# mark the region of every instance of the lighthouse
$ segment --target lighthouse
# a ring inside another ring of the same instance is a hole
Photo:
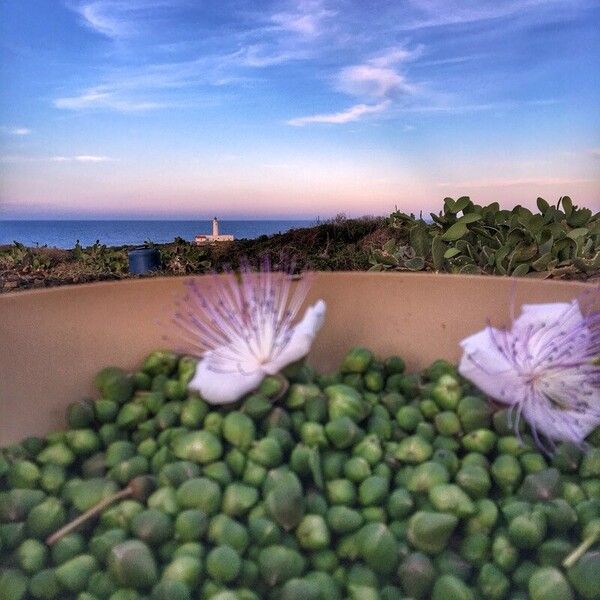
[[[220,234],[219,229],[219,222],[217,217],[215,216],[212,221],[212,235],[205,235],[203,234],[195,236],[195,243],[199,245],[202,244],[214,242],[230,242],[234,240],[234,235],[224,235]]]

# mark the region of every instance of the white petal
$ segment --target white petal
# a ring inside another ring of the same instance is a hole
[[[538,327],[541,325],[550,326],[559,323],[562,328],[569,329],[580,324],[583,319],[579,306],[577,302],[570,303],[526,304],[522,306],[522,311],[519,317],[513,322],[512,332],[517,335],[525,331],[529,326]]]
[[[523,411],[523,416],[537,431],[545,436],[554,440],[569,441],[580,445],[586,437],[600,424],[600,422],[597,418],[578,411],[563,410],[555,408],[550,405],[542,406],[535,404],[526,404]]]
[[[211,370],[211,355],[209,351],[198,365],[195,373],[188,387],[199,392],[202,397],[210,404],[225,404],[234,402],[258,387],[265,375],[259,368],[248,373],[237,371],[224,373]]]
[[[269,374],[274,374],[280,371],[288,365],[302,358],[308,354],[316,334],[322,325],[324,321],[326,309],[326,303],[322,300],[318,300],[315,304],[307,309],[302,319],[294,328],[287,344],[271,363],[264,366],[264,370]]]
[[[510,335],[497,329],[489,327],[463,340],[460,344],[464,351],[459,366],[459,373],[474,384],[488,395],[503,403],[512,404],[519,402],[522,397],[521,382],[519,375],[514,366],[497,346],[497,342],[503,340],[504,335]]]

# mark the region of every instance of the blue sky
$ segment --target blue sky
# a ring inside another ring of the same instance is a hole
[[[155,0],[0,0],[0,218],[187,217],[305,217],[388,213],[396,207],[409,211],[438,209],[444,196],[470,195],[475,201],[533,205],[538,195],[552,201],[567,193],[577,202],[600,210],[600,37],[600,2],[589,0],[407,0],[401,1],[299,0],[279,2]]]

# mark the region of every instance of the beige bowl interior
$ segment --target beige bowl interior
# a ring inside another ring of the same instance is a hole
[[[166,346],[163,338],[167,326],[158,324],[161,319],[167,321],[174,308],[175,297],[183,295],[183,278],[150,278],[0,295],[0,445],[5,445],[29,435],[41,434],[63,426],[65,408],[69,402],[94,393],[92,382],[94,374],[103,366],[116,365],[131,369],[151,350]],[[320,371],[333,370],[351,345],[366,345],[382,356],[394,353],[404,356],[410,369],[422,368],[436,358],[459,359],[459,340],[485,326],[488,319],[495,325],[509,322],[511,301],[518,312],[520,304],[571,300],[590,287],[585,284],[519,279],[427,274],[319,273],[315,278],[307,302],[323,297],[329,308],[326,321],[310,354],[310,362]],[[208,285],[210,277],[201,277],[199,285]]]

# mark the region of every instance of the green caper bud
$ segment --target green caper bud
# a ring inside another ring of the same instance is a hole
[[[413,598],[418,599],[428,597],[433,585],[435,578],[435,571],[434,566],[430,558],[424,554],[419,552],[413,552],[401,563],[398,569],[398,576],[401,583],[403,592]]]
[[[157,568],[155,560],[148,546],[141,541],[137,540],[128,540],[115,546],[110,550],[107,560],[110,573],[121,586],[137,589],[149,589],[157,582]]]
[[[531,600],[573,600],[574,596],[573,591],[567,580],[564,576],[561,571],[553,567],[541,567],[533,572],[528,582],[528,590]]]
[[[176,492],[176,498],[180,507],[185,509],[190,508],[195,508],[203,511],[208,515],[216,514],[221,506],[222,494],[219,485],[210,479],[203,477],[196,477],[188,480],[182,483],[178,488]]]
[[[449,474],[446,468],[440,463],[432,461],[428,461],[422,463],[416,467],[408,479],[406,486],[409,491],[417,493],[425,493],[437,485],[448,482],[449,478]]]
[[[435,554],[441,552],[446,546],[452,534],[458,523],[457,517],[451,514],[439,513],[423,511],[418,511],[410,518],[407,533],[408,540],[417,549],[429,554]]]
[[[98,564],[95,558],[89,554],[81,554],[65,562],[55,569],[55,573],[57,579],[64,588],[74,593],[80,592],[84,590],[92,573],[97,570]]]

